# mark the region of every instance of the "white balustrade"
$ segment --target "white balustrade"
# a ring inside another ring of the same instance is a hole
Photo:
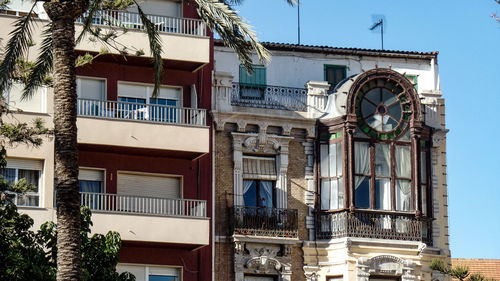
[[[147,15],[147,17],[155,26],[158,32],[172,33],[199,36],[206,36],[206,25],[202,20],[198,19],[184,18],[153,15]],[[116,27],[130,29],[135,29],[144,30],[145,28],[139,14],[127,11],[111,10],[98,10],[92,19],[92,24],[96,25]],[[75,22],[79,23],[83,23],[88,16],[88,12],[85,12],[82,17],[78,18]]]
[[[199,109],[179,107],[163,105],[149,104],[144,104],[124,102],[86,99],[78,99],[77,104],[77,112],[79,116],[99,117],[113,119],[120,119],[155,122],[160,123],[168,123],[184,125],[199,126],[206,126],[206,109]]]
[[[123,213],[142,214],[165,216],[198,217],[205,218],[206,216],[206,200],[164,198],[111,194],[100,193],[80,192],[80,204],[88,207],[92,210],[97,211]]]

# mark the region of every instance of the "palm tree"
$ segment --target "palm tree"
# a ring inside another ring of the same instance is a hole
[[[44,29],[40,53],[34,66],[29,72],[22,97],[29,98],[37,87],[42,85],[47,75],[53,71],[54,100],[55,178],[58,229],[57,249],[57,280],[81,280],[81,263],[80,218],[78,176],[78,155],[76,117],[76,103],[77,99],[76,90],[75,59],[75,20],[87,10],[82,33],[77,38],[81,41],[85,32],[94,35],[91,28],[93,15],[110,0],[45,0],[44,7],[50,20]],[[192,0],[197,6],[198,14],[212,30],[218,33],[222,40],[237,53],[241,62],[251,71],[251,54],[254,50],[261,61],[269,60],[269,53],[258,41],[250,26],[229,6],[238,3],[242,0]],[[27,15],[18,19],[9,39],[0,68],[0,92],[4,92],[19,72],[15,65],[26,53],[32,40],[33,18],[33,9],[36,3]],[[154,64],[155,80],[155,94],[161,81],[162,73],[161,45],[157,31],[134,0],[148,35]],[[294,5],[294,0],[286,0],[289,4]],[[124,2],[115,0],[111,2]]]

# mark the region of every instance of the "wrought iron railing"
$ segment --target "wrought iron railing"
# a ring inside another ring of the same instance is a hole
[[[304,88],[297,88],[277,86],[261,85],[263,86],[250,85],[246,85],[242,83],[233,83],[233,87],[231,97],[231,104],[239,106],[265,108],[298,111],[307,111],[307,90]]]
[[[372,238],[397,240],[420,241],[427,243],[428,245],[432,245],[432,237],[431,233],[432,221],[427,219],[417,219],[414,214],[399,214],[386,212],[386,213],[359,211],[352,213],[345,211],[332,213],[318,212],[316,232],[317,239],[330,239],[344,237],[355,237]]]
[[[153,15],[147,15],[147,17],[156,27],[157,31],[161,32],[200,36],[206,36],[206,25],[202,20],[198,19],[184,18]],[[144,30],[145,28],[139,14],[131,12],[115,10],[99,10],[92,19],[92,24],[95,25],[107,26],[120,28]],[[85,18],[88,16],[88,12],[84,12],[83,17],[77,18],[76,23],[83,23]]]
[[[206,109],[198,109],[152,104],[144,104],[124,102],[86,99],[78,99],[77,106],[77,111],[79,116],[83,116],[98,117],[112,119],[119,119],[154,122],[159,123],[168,123],[184,125],[201,126],[206,126]]]
[[[115,194],[80,192],[81,205],[87,206],[92,210],[97,211],[119,213],[142,214],[164,216],[198,217],[202,218],[206,217],[206,200],[162,198],[141,196],[135,196]]]
[[[233,234],[256,236],[278,237],[297,238],[298,236],[298,210],[292,209],[266,208],[256,207],[236,206],[230,210]]]

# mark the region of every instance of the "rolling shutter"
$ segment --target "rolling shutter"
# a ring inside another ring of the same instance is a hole
[[[79,180],[98,181],[104,181],[104,170],[90,169],[86,169],[83,168],[79,169]]]
[[[176,177],[157,176],[126,173],[118,173],[118,183],[117,194],[164,198],[180,198],[180,178]]]
[[[30,159],[16,158],[7,158],[7,168],[14,168],[26,170],[36,170],[41,171],[43,166],[43,161],[41,160]]]
[[[243,178],[248,179],[274,180],[278,179],[277,178],[276,173],[276,167],[275,158],[269,157],[263,157],[243,156]]]

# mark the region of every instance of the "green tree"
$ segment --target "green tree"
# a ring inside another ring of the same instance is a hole
[[[493,279],[487,278],[483,276],[483,275],[479,273],[475,273],[471,274],[469,271],[468,267],[464,266],[457,266],[453,268],[445,265],[443,261],[439,259],[433,259],[431,263],[430,268],[444,274],[461,281],[496,281]]]
[[[82,242],[79,233],[81,228],[78,187],[78,157],[76,115],[76,79],[75,30],[74,21],[88,9],[88,13],[84,21],[84,28],[78,39],[82,38],[85,33],[96,35],[91,29],[93,16],[99,9],[111,4],[127,6],[126,0],[48,0],[43,4],[50,21],[44,28],[43,40],[38,58],[26,78],[24,96],[29,97],[37,87],[43,84],[48,74],[53,73],[54,103],[55,172],[55,183],[58,227],[57,252],[57,280],[81,280],[82,273],[81,246]],[[244,65],[251,71],[251,52],[255,51],[261,60],[267,60],[270,54],[258,41],[250,26],[237,15],[230,5],[238,1],[214,0],[189,0],[196,4],[198,13],[211,29],[215,31],[228,46],[233,48]],[[16,66],[26,53],[32,41],[33,13],[29,12],[27,16],[20,18],[16,23],[6,47],[4,58],[0,66],[0,92],[4,91],[16,76]],[[155,87],[156,94],[162,75],[161,45],[157,31],[138,5],[138,11],[147,33],[154,63]],[[289,4],[293,4],[295,0],[286,0]],[[104,38],[97,36],[100,41]]]

